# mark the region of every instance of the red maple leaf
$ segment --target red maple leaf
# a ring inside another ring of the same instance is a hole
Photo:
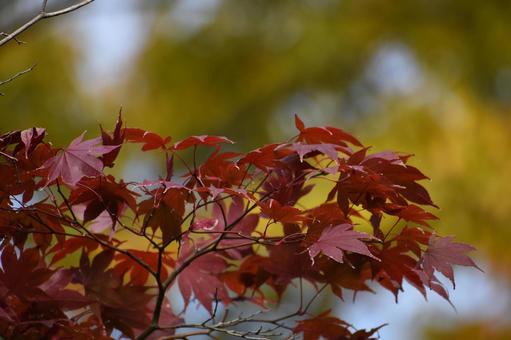
[[[147,293],[148,288],[144,286],[140,286],[132,284],[125,284],[124,273],[120,275],[114,269],[110,268],[115,254],[111,251],[103,251],[94,257],[91,263],[85,251],[80,258],[80,266],[76,271],[75,280],[79,283],[83,284],[86,296],[93,302],[96,308],[91,308],[95,315],[102,320],[106,328],[110,331],[115,328],[119,330],[124,334],[134,339],[136,331],[143,329],[149,325],[150,321],[150,314],[149,305],[154,296]]]
[[[327,156],[332,160],[337,161],[338,159],[338,155],[336,145],[324,143],[320,144],[306,144],[298,142],[291,144],[291,149],[297,153],[302,163],[305,156],[312,155],[323,154]]]
[[[52,270],[47,267],[37,248],[23,249],[15,249],[12,245],[8,245],[2,249],[0,275],[0,292],[2,296],[0,300],[0,333],[5,336],[1,320],[9,322],[12,326],[11,330],[27,329],[32,327],[37,328],[38,324],[44,328],[53,326],[56,321],[66,319],[65,311],[82,307],[88,303],[84,296],[75,291],[65,288],[71,280],[71,272],[67,270]],[[15,338],[25,338],[20,336]]]
[[[342,289],[348,289],[356,292],[361,291],[374,291],[365,283],[372,278],[372,272],[370,264],[364,258],[360,257],[351,256],[348,261],[354,265],[341,264],[326,257],[318,258],[315,265],[323,274],[325,282],[329,284],[334,294],[343,300],[343,293]]]
[[[420,207],[414,204],[403,206],[391,203],[384,206],[384,211],[391,215],[397,216],[407,221],[411,221],[424,226],[429,226],[429,223],[426,221],[439,219],[436,216],[426,211]]]
[[[59,178],[69,185],[74,186],[78,181],[84,177],[94,177],[102,174],[103,162],[97,157],[106,154],[120,146],[110,146],[98,145],[101,141],[97,138],[91,140],[83,141],[85,131],[82,135],[73,140],[67,148],[61,151],[53,157],[49,159],[43,164],[43,168],[48,170],[47,183],[50,183]]]
[[[308,129],[297,115],[295,115],[295,123],[297,128],[300,132],[297,138],[299,142],[300,140],[310,144],[318,144],[327,143],[345,147],[347,142],[357,146],[362,146],[359,140],[350,134],[338,128],[330,127],[309,127]],[[348,148],[344,150],[349,151]]]
[[[373,264],[375,273],[374,278],[379,284],[393,293],[397,302],[399,292],[401,291],[404,278],[425,296],[426,296],[426,291],[421,277],[420,270],[417,265],[418,261],[414,258],[408,255],[409,249],[402,247],[393,247],[389,248],[385,247],[378,251],[378,256],[382,261]]]
[[[172,188],[173,189],[168,189],[164,192],[158,191],[153,192],[154,197],[141,202],[139,205],[137,215],[145,215],[144,220],[144,226],[150,228],[154,231],[161,229],[163,244],[167,244],[180,235],[181,231],[182,218],[185,210],[185,196],[181,190]]]
[[[373,336],[382,326],[372,329],[368,331],[364,330],[360,330],[352,333],[349,328],[349,324],[333,316],[329,316],[330,311],[326,311],[313,318],[298,321],[297,325],[293,331],[296,334],[303,333],[303,340],[335,339],[338,340],[366,340],[375,339]]]
[[[367,239],[371,237],[367,234],[359,232],[353,230],[351,225],[346,223],[325,229],[317,241],[307,249],[312,260],[320,253],[322,253],[327,256],[340,263],[344,263],[344,255],[345,251],[349,251],[371,257],[377,259],[369,250],[366,245],[361,239]]]
[[[149,276],[149,272],[139,264],[129,257],[127,255],[118,253],[120,254],[116,254],[115,259],[119,261],[115,264],[114,270],[120,276],[129,272],[130,272],[130,282],[140,286],[145,285]],[[156,272],[157,270],[159,257],[157,252],[149,252],[133,249],[129,249],[128,251],[139,259],[143,260],[146,263]],[[170,254],[165,254],[162,259],[161,274],[161,279],[164,280],[168,275],[168,267],[174,265],[174,262]]]
[[[138,143],[143,143],[142,150],[147,151],[157,149],[166,149],[166,145],[171,141],[171,137],[162,137],[155,133],[147,131],[137,128],[125,128],[122,133],[125,134],[127,142]]]
[[[102,339],[106,337],[140,338],[179,337],[175,332],[199,334],[227,333],[244,325],[212,312],[212,308],[240,301],[247,301],[272,308],[290,287],[300,283],[300,305],[294,315],[296,328],[281,325],[288,331],[307,340],[328,339],[371,339],[378,329],[356,331],[353,327],[327,312],[314,317],[303,303],[302,280],[316,288],[318,296],[326,285],[342,300],[344,290],[370,291],[369,281],[375,281],[398,296],[406,279],[425,296],[428,288],[447,299],[449,294],[438,278],[440,272],[454,283],[453,265],[477,266],[466,254],[473,247],[434,235],[433,227],[421,228],[437,217],[423,209],[424,205],[434,205],[427,191],[418,182],[427,178],[422,172],[406,163],[411,156],[389,151],[372,154],[355,138],[342,130],[331,127],[308,127],[296,116],[298,135],[288,142],[263,146],[246,154],[221,151],[221,144],[233,142],[220,136],[191,136],[172,145],[171,138],[136,128],[124,128],[120,116],[113,132],[101,131],[101,137],[89,141],[79,136],[64,150],[42,141],[46,133],[40,127],[0,135],[0,327],[0,334],[6,338],[52,338]],[[165,159],[166,172],[160,177],[139,182],[132,191],[125,182],[103,174],[104,167],[111,166],[124,142],[140,143],[143,151],[157,149]],[[190,323],[175,316],[170,305],[174,287],[183,299],[186,310],[192,299],[211,313],[211,317],[202,323]],[[355,230],[354,218],[367,221],[373,229],[369,235]],[[187,169],[181,177],[174,172],[174,156]],[[270,318],[248,320],[279,325],[286,317]],[[116,226],[119,240],[103,232],[106,226]],[[203,146],[212,147],[205,161],[199,162],[206,154],[194,152]],[[327,195],[320,182],[332,187]],[[188,164],[189,152],[193,152],[193,164]],[[82,253],[78,266],[72,261]],[[226,321],[223,325],[215,325],[219,319]],[[322,196],[307,195],[313,190]],[[398,222],[391,226],[388,217]]]
[[[432,235],[429,240],[429,246],[422,258],[422,265],[425,273],[429,278],[433,277],[434,269],[440,272],[445,276],[455,285],[454,276],[452,265],[457,265],[473,267],[481,270],[466,253],[475,250],[475,248],[469,245],[461,243],[453,242],[454,237],[450,236],[446,237],[441,237],[434,235]]]
[[[133,211],[137,210],[135,197],[137,194],[127,189],[127,185],[122,181],[117,184],[113,176],[109,175],[105,177],[99,177],[92,179],[82,180],[72,192],[69,198],[69,203],[75,207],[80,205],[84,205],[83,217],[83,221],[86,222],[94,220],[104,213],[103,217],[106,224],[103,228],[109,225],[115,227],[118,219],[127,206]]]
[[[199,257],[195,260],[179,275],[178,280],[179,290],[187,307],[191,299],[192,295],[197,299],[199,303],[212,313],[212,303],[216,299],[225,303],[229,301],[228,294],[224,284],[220,279],[221,274],[225,271],[228,265],[224,258],[215,253],[211,253]],[[182,252],[189,253],[189,249]],[[182,261],[178,261],[178,266]]]
[[[201,135],[197,136],[191,136],[183,140],[176,142],[172,148],[175,150],[182,150],[192,146],[201,145],[209,146],[213,146],[222,143],[226,143],[233,144],[234,142],[225,137],[221,136],[216,136]]]
[[[125,130],[121,128],[123,123],[122,121],[121,112],[119,112],[119,116],[112,135],[109,134],[103,130],[102,126],[100,126],[101,130],[101,136],[104,146],[110,145],[115,146],[119,146],[119,147],[103,155],[101,159],[103,162],[104,166],[113,167],[114,165],[114,161],[119,153],[120,147],[124,141],[125,137]]]
[[[297,334],[303,333],[303,340],[318,340],[322,338],[329,339],[349,339],[350,332],[348,328],[349,325],[345,322],[333,316],[328,316],[329,310],[316,317],[309,319],[299,321],[293,331]]]
[[[273,168],[276,164],[276,157],[275,153],[277,148],[279,144],[269,144],[249,152],[238,161],[238,164],[242,165],[248,163],[254,165],[260,169],[266,171],[270,168]]]
[[[277,222],[286,223],[296,223],[304,220],[305,218],[302,213],[302,211],[294,207],[280,204],[276,199],[270,199],[268,203],[264,202],[259,202],[262,211],[267,217],[272,219]]]

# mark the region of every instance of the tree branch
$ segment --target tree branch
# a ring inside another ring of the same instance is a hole
[[[9,34],[3,33],[4,38],[0,40],[0,47],[12,40],[19,41],[15,38],[22,33],[41,20],[66,14],[74,11],[93,2],[95,0],[84,0],[78,3],[62,9],[51,12],[46,12],[47,0],[43,0],[40,12],[23,25],[19,27]]]
[[[0,82],[0,86],[2,86],[6,84],[11,82],[17,78],[27,73],[32,71],[36,66],[36,64],[35,64],[30,67],[15,74],[9,78]],[[1,92],[0,91],[0,96],[2,96],[5,94]]]

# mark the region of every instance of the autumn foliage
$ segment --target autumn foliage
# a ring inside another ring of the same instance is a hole
[[[200,334],[236,336],[249,339],[282,338],[296,335],[305,339],[372,339],[378,337],[378,324],[371,330],[358,330],[325,309],[322,313],[312,315],[311,306],[319,294],[330,291],[341,300],[347,291],[371,291],[371,281],[384,287],[397,297],[405,280],[426,296],[429,289],[448,300],[448,294],[438,277],[439,272],[455,284],[452,265],[477,266],[466,254],[473,247],[437,235],[429,223],[437,218],[423,207],[436,207],[420,181],[428,178],[419,170],[408,163],[410,156],[393,152],[372,153],[359,140],[340,129],[331,127],[308,127],[296,116],[297,135],[288,142],[266,145],[244,154],[233,152],[230,139],[216,136],[193,136],[177,142],[154,133],[124,126],[120,116],[114,130],[93,139],[81,135],[64,148],[57,148],[45,140],[45,129],[37,128],[7,133],[0,137],[0,232],[1,236],[0,301],[0,333],[4,338],[25,339],[51,338],[96,339],[119,337],[146,339],[171,339]],[[126,182],[109,174],[122,147],[128,143],[137,143],[143,152],[152,152],[162,159],[165,171],[160,177],[137,182]],[[278,303],[288,289],[301,290],[295,310],[276,317]],[[188,323],[183,312],[197,304],[205,308],[211,316],[200,323]],[[231,307],[251,303],[263,311],[273,309],[273,315],[228,313]],[[182,297],[185,310],[177,310],[169,291],[173,286]],[[305,281],[316,291],[310,300],[305,299],[302,291]],[[202,163],[198,154],[207,155]]]

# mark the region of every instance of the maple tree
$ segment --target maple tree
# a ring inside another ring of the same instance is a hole
[[[307,339],[372,339],[378,337],[379,324],[370,330],[358,330],[327,310],[315,316],[310,310],[314,300],[328,288],[342,300],[344,291],[372,291],[368,283],[373,281],[398,296],[405,280],[425,295],[428,289],[449,300],[448,293],[437,276],[439,272],[454,283],[453,265],[478,267],[467,255],[472,247],[438,235],[429,222],[437,218],[423,206],[436,207],[425,188],[417,182],[428,178],[419,170],[408,163],[410,156],[393,152],[372,153],[357,139],[341,129],[330,127],[307,127],[295,116],[298,134],[288,142],[267,145],[244,154],[221,149],[234,142],[220,136],[194,136],[172,143],[172,138],[124,125],[120,116],[112,133],[101,129],[101,136],[87,141],[83,133],[65,148],[56,148],[45,140],[45,130],[39,127],[0,135],[0,254],[0,334],[5,338],[56,338],[99,339],[115,337],[146,339],[174,339],[197,335],[227,335],[250,339],[297,336]],[[164,161],[166,172],[159,177],[137,182],[125,182],[108,173],[125,143],[139,144],[142,151],[158,153]],[[276,309],[285,291],[297,286],[298,281],[301,299],[295,311],[274,318],[258,313],[246,316],[229,313],[229,307],[251,302],[263,310]],[[210,316],[201,323],[188,323],[183,315],[193,300],[206,309]],[[168,291],[175,286],[184,301],[184,310],[177,310]],[[315,293],[309,301],[304,300],[303,281],[314,286]],[[302,201],[307,195],[316,195],[318,205],[308,206]],[[199,164],[197,154],[199,147],[209,152],[205,161]],[[323,192],[319,183],[329,186],[329,191]]]

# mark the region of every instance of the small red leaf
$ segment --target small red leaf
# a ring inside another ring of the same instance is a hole
[[[282,205],[276,200],[270,199],[268,203],[264,202],[260,202],[259,204],[263,213],[269,217],[277,222],[286,223],[294,223],[299,222],[305,220],[301,210],[300,210],[291,206]]]
[[[361,239],[366,239],[371,237],[367,234],[354,231],[350,224],[342,224],[337,226],[328,228],[323,231],[319,239],[307,249],[312,260],[320,253],[322,253],[327,256],[340,263],[343,263],[345,250],[371,257],[378,260],[369,250],[365,244]]]
[[[200,136],[192,136],[180,141],[176,142],[173,147],[174,150],[182,150],[192,146],[198,145],[213,146],[218,144],[225,143],[233,144],[234,142],[225,137],[219,136],[198,135]]]
[[[113,167],[114,161],[118,155],[120,151],[120,146],[124,142],[125,134],[125,130],[122,129],[122,121],[121,112],[119,112],[118,118],[112,135],[111,135],[104,131],[100,125],[101,131],[101,137],[104,145],[108,145],[119,146],[119,147],[103,155],[101,159],[103,162],[104,166]]]
[[[305,128],[305,126],[303,122],[296,113],[294,117],[295,121],[295,125],[296,127],[299,131],[303,131]]]
[[[160,148],[162,149],[166,149],[166,145],[172,140],[170,136],[165,137],[165,138],[155,133],[136,128],[125,128],[124,131],[126,138],[127,142],[139,143],[143,143],[142,150],[147,151]]]

